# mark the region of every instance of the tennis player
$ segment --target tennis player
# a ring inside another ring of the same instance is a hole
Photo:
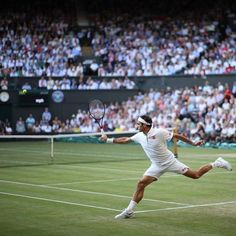
[[[172,172],[180,174],[193,179],[197,179],[212,169],[216,167],[223,168],[229,171],[233,170],[232,169],[231,164],[220,157],[213,162],[205,165],[201,167],[197,170],[192,170],[186,165],[182,163],[175,158],[173,153],[167,148],[167,142],[173,138],[177,139],[194,146],[200,146],[205,142],[202,140],[194,142],[184,136],[162,128],[156,128],[152,126],[152,120],[149,116],[143,115],[138,118],[137,123],[137,128],[139,132],[131,137],[108,138],[104,133],[100,139],[108,143],[113,143],[124,144],[133,141],[140,144],[151,162],[151,166],[147,169],[143,176],[139,181],[137,185],[136,190],[133,195],[132,199],[129,204],[127,208],[125,209],[119,214],[115,216],[115,219],[131,218],[134,214],[134,210],[137,205],[142,199],[144,195],[144,191],[146,186],[157,180],[166,172]]]

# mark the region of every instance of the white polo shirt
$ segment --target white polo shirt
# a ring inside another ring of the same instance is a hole
[[[173,136],[173,132],[166,129],[160,128],[154,128],[152,127],[149,131],[147,135],[146,135],[142,132],[140,132],[136,134],[131,137],[131,140],[137,143],[141,144],[142,147],[144,151],[149,158],[152,163],[160,165],[167,164],[171,162],[175,159],[173,154],[167,147],[167,141],[171,140]]]

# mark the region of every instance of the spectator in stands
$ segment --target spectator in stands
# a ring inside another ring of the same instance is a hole
[[[25,122],[27,131],[28,132],[32,133],[33,132],[33,128],[36,122],[35,118],[33,117],[32,113],[30,113]]]
[[[134,89],[136,86],[134,81],[130,79],[126,76],[124,80],[124,84],[126,89]]]
[[[52,117],[51,113],[47,107],[46,107],[43,113],[42,114],[42,121],[46,122],[46,123],[50,122]]]
[[[235,122],[231,120],[229,123],[228,127],[227,128],[227,135],[226,133],[227,140],[228,142],[232,142],[232,143],[236,141],[236,126]]]
[[[54,83],[53,87],[51,88],[54,90],[60,90],[61,89],[60,82],[59,80],[55,80]]]
[[[74,77],[71,82],[71,90],[77,90],[78,84],[77,85],[77,81]]]
[[[74,43],[74,46],[71,53],[73,58],[81,55],[82,53],[81,52],[81,48],[79,44],[79,40],[76,38],[73,39],[77,41]]]
[[[62,122],[58,130],[56,131],[59,133],[65,133],[66,131],[65,127],[65,123],[63,122]]]
[[[226,112],[228,112],[230,110],[230,106],[231,107],[229,102],[227,98],[225,98],[223,103],[222,106],[223,110]]]
[[[88,77],[87,82],[87,89],[89,89],[94,90],[99,89],[99,82],[95,80],[90,77]]]
[[[77,76],[79,77],[83,75],[84,71],[83,65],[80,63],[78,63],[77,67],[76,71],[77,69]]]
[[[47,83],[47,88],[48,90],[52,90],[54,86],[54,81],[51,76],[50,78],[49,76]]]
[[[1,81],[0,86],[2,91],[3,90],[8,90],[8,81],[6,77],[4,77]]]
[[[63,78],[61,82],[60,83],[61,89],[64,90],[70,90],[71,88],[71,81],[67,78]]]
[[[5,134],[7,135],[11,135],[13,132],[13,130],[11,126],[10,122],[7,122],[5,128]]]
[[[70,120],[68,119],[67,118],[65,124],[64,128],[64,132],[68,133],[72,132],[72,127],[70,123]]]
[[[103,79],[99,86],[99,89],[111,89],[111,84],[109,84],[109,82],[105,79]]]
[[[47,89],[48,83],[47,85],[47,80],[43,77],[41,77],[38,82],[38,88],[41,89]]]
[[[232,96],[232,92],[227,82],[225,85],[224,98],[225,96],[225,100],[226,98],[229,102]]]
[[[44,128],[43,131],[46,133],[52,133],[52,126],[48,123],[47,123]]]
[[[62,122],[61,123],[61,119],[60,121],[56,115],[52,121],[52,132],[53,132],[57,133],[60,127]]]
[[[211,94],[212,92],[212,87],[209,83],[209,81],[205,81],[205,85],[203,87],[203,92],[208,93],[206,94]]]
[[[41,128],[39,123],[36,121],[35,125],[33,127],[33,133],[39,134],[41,132]]]
[[[78,89],[80,90],[87,89],[87,85],[83,76],[80,76],[78,84]]]
[[[71,64],[67,70],[67,71],[66,75],[70,77],[75,77],[79,75],[80,73],[80,68],[77,68],[77,66],[72,64]]]
[[[25,123],[24,122],[22,118],[23,117],[19,117],[19,118],[16,123],[16,132],[19,133],[25,133],[26,131]]]

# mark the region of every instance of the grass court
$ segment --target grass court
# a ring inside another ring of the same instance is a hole
[[[118,236],[142,236],[146,235],[173,236],[181,235],[202,236],[208,235],[215,236],[234,236],[236,231],[236,174],[235,170],[236,164],[236,154],[235,150],[197,148],[179,148],[179,160],[193,168],[197,168],[206,163],[213,162],[219,155],[231,162],[234,171],[230,172],[223,169],[215,169],[198,180],[189,179],[183,176],[169,173],[165,174],[161,179],[147,188],[143,200],[136,209],[135,218],[124,220],[114,220],[114,216],[127,206],[134,191],[138,180],[149,166],[149,162],[139,145],[121,145],[101,144],[55,143],[55,151],[53,161],[50,157],[50,143],[42,141],[22,142],[0,142],[0,220],[1,236],[34,236],[38,235],[63,236],[105,236],[109,235]]]

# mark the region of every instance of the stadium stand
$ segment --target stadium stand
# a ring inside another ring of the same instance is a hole
[[[122,4],[115,11],[116,4],[110,5],[108,1],[92,3],[87,8],[87,26],[78,27],[82,12],[78,10],[81,4],[70,1],[66,5],[61,1],[57,1],[51,6],[35,1],[31,7],[22,4],[20,9],[3,9],[0,24],[1,71],[0,75],[12,77],[24,76],[28,77],[37,76],[59,77],[66,76],[79,76],[84,73],[97,74],[101,76],[135,76],[172,75],[177,73],[196,74],[218,74],[235,72],[235,34],[225,19],[232,16],[232,10],[226,7],[230,4],[225,3],[223,8],[219,0],[213,5],[206,1],[202,7],[199,3],[197,10],[193,6],[189,9],[190,1],[172,2],[172,11],[168,12],[166,4],[149,1],[144,6],[134,0],[125,4],[127,10],[122,13]],[[98,3],[102,7],[108,6],[107,11],[103,10],[94,14],[94,9],[98,8]],[[90,51],[89,56],[83,58],[82,51]],[[128,8],[129,4],[136,8]],[[151,11],[153,5],[156,12]],[[93,55],[89,47],[93,47]],[[112,5],[113,9],[108,8]],[[85,46],[86,50],[80,45]],[[139,14],[142,9],[142,15]]]
[[[177,2],[173,1],[159,2],[148,0],[145,4],[141,1],[106,1],[88,1],[89,5],[82,2],[69,1],[65,4],[62,0],[48,3],[40,1],[34,1],[31,5],[27,4],[16,5],[11,0],[1,9],[0,30],[0,64],[1,90],[15,89],[63,90],[91,90],[132,89],[137,88],[137,80],[129,77],[141,78],[152,76],[189,75],[234,74],[236,62],[235,53],[235,27],[232,23],[234,18],[231,1],[227,1],[222,5],[222,1],[194,3],[188,0]],[[209,142],[228,141],[235,141],[235,86],[223,85],[213,86],[206,83],[204,86],[197,86],[189,88],[160,90],[154,88],[147,92],[141,89],[139,94],[121,103],[109,103],[105,120],[105,129],[111,131],[131,131],[138,114],[149,113],[154,117],[155,125],[169,127],[178,124],[178,129],[190,137],[200,138],[204,135]],[[62,133],[67,132],[97,132],[97,127],[92,122],[85,111],[79,109],[77,114],[68,114],[67,119],[63,120],[55,114],[50,123],[36,117],[32,125],[24,127],[28,115],[19,119],[18,123],[12,126],[8,120],[0,122],[1,134],[7,134],[23,132],[35,133],[48,132]],[[24,77],[38,77],[37,84],[32,85],[30,81],[25,81]],[[167,4],[173,5],[170,9]],[[18,78],[12,81],[11,77]]]
[[[143,93],[141,92],[137,95],[121,103],[112,103],[107,106],[106,113],[104,120],[104,131],[129,131],[133,133],[136,120],[140,114],[149,114],[154,117],[153,122],[156,126],[169,128],[177,126],[179,131],[183,133],[187,136],[196,139],[203,138],[212,143],[223,142],[235,142],[235,127],[236,113],[235,98],[227,84],[223,85],[219,83],[218,87],[214,87],[207,83],[202,87],[197,87],[163,91],[151,89],[149,92]],[[24,133],[27,131],[30,133],[68,133],[79,132],[84,133],[99,132],[98,127],[89,116],[88,112],[78,109],[77,114],[73,114],[64,121],[55,116],[52,120],[43,119],[30,121],[29,117],[32,117],[32,113],[25,121],[20,117],[16,125],[16,133]],[[7,128],[8,122],[5,123],[1,122],[2,128],[2,133],[7,133]]]

